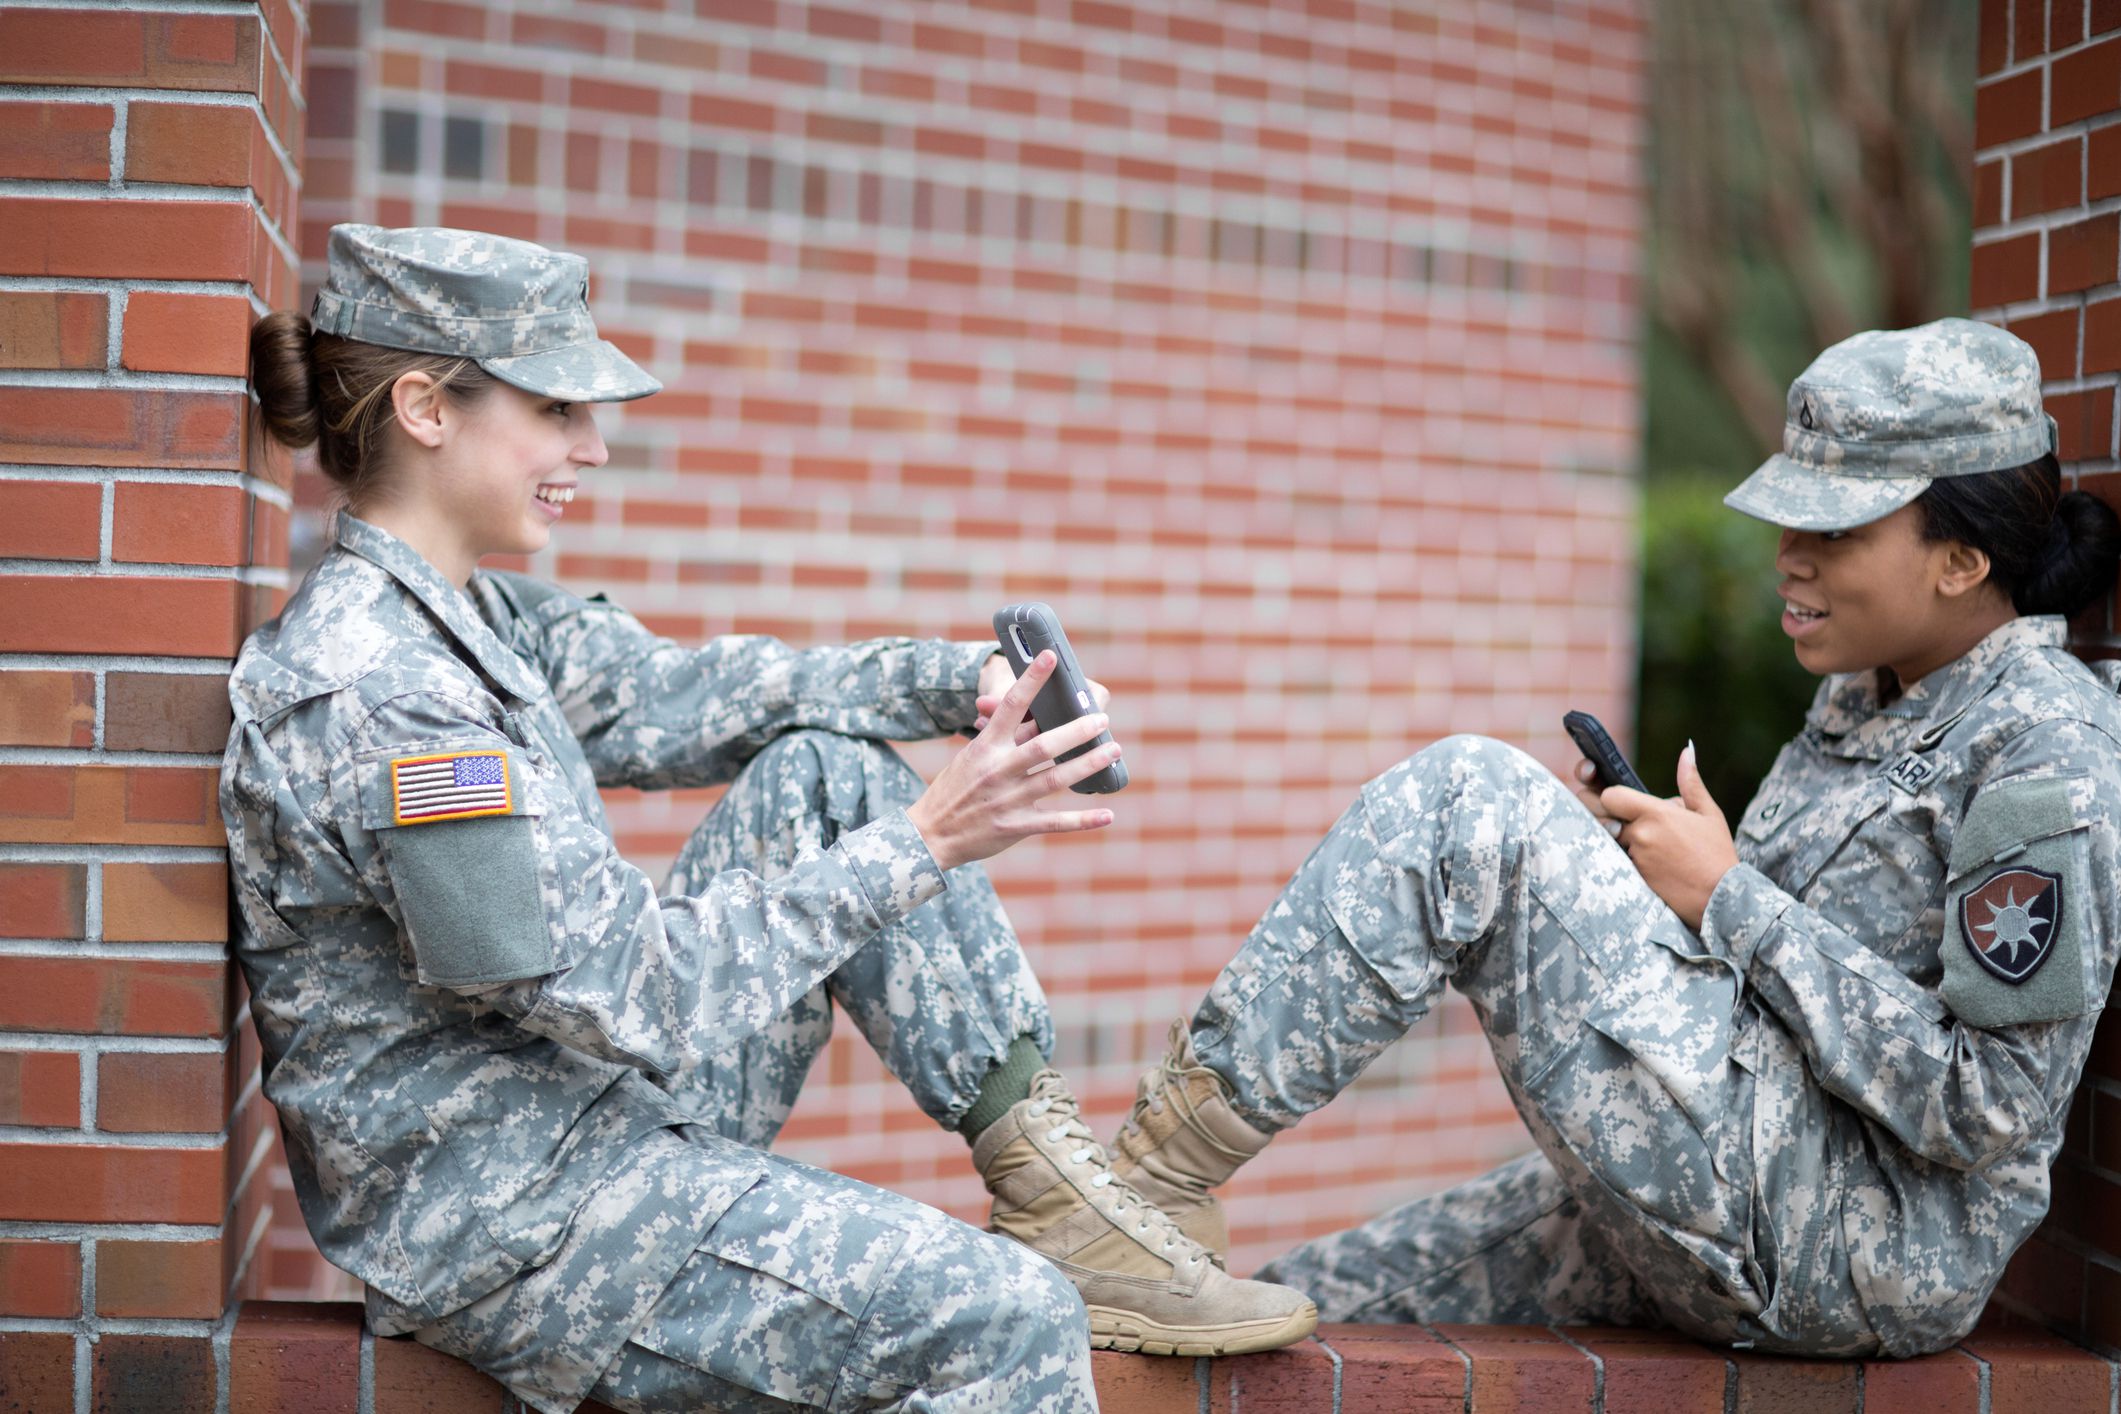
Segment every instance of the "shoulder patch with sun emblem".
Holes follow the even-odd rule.
[[[1942,950],[1944,1000],[1956,1016],[1971,1025],[1986,1028],[2073,1017],[2087,1010],[2087,989],[2076,880],[2083,878],[2083,830],[2077,826],[2065,778],[2008,781],[1980,792],[1956,832],[1950,859]]]
[[[2008,984],[2019,985],[2027,981],[2051,955],[2063,902],[2061,877],[2041,870],[2014,867],[2001,869],[1959,900],[1961,932],[1968,949],[1985,969]]]

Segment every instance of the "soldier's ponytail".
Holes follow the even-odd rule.
[[[2019,613],[2074,615],[2112,591],[2121,557],[2121,518],[2104,502],[2082,490],[2062,491],[2059,462],[2051,453],[2027,465],[1994,472],[1936,479],[1916,502],[1923,508],[1925,540],[1957,540],[1989,555],[1991,581],[2008,594]]]
[[[305,315],[278,310],[258,320],[250,334],[252,377],[264,431],[291,449],[316,445],[318,465],[357,509],[378,492],[387,471],[388,429],[395,415],[390,390],[399,378],[410,372],[425,372],[450,399],[467,406],[487,394],[497,381],[468,358],[400,350],[315,331]]]

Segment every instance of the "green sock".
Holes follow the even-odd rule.
[[[976,1101],[959,1122],[958,1131],[970,1142],[976,1141],[981,1132],[1004,1116],[1015,1103],[1028,1097],[1033,1077],[1046,1066],[1046,1060],[1031,1037],[1019,1036],[1011,1044],[1005,1056],[997,1062],[982,1081]]]

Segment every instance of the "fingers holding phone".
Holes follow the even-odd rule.
[[[1027,718],[1033,702],[1054,674],[1059,658],[1043,650],[999,700],[989,722],[972,741],[952,758],[907,813],[939,866],[945,870],[994,855],[1030,835],[1102,828],[1114,819],[1109,809],[1071,809],[1051,803],[1049,799],[1117,765],[1121,749],[1105,735],[1106,720],[1102,713],[1083,714],[1042,733]]]

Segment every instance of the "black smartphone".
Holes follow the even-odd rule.
[[[1564,727],[1583,754],[1596,767],[1598,784],[1603,788],[1617,785],[1648,793],[1647,788],[1610,735],[1595,716],[1581,711],[1569,711],[1563,718]]]
[[[1020,677],[1043,650],[1052,649],[1057,657],[1055,671],[1033,700],[1031,713],[1041,733],[1099,709],[1055,612],[1041,601],[1009,605],[993,614],[993,624],[997,640],[1016,674]],[[1125,761],[1116,761],[1071,787],[1078,793],[1114,793],[1124,788],[1129,780]],[[1109,731],[1100,732],[1093,740],[1061,754],[1056,760],[1065,762],[1112,740]]]

